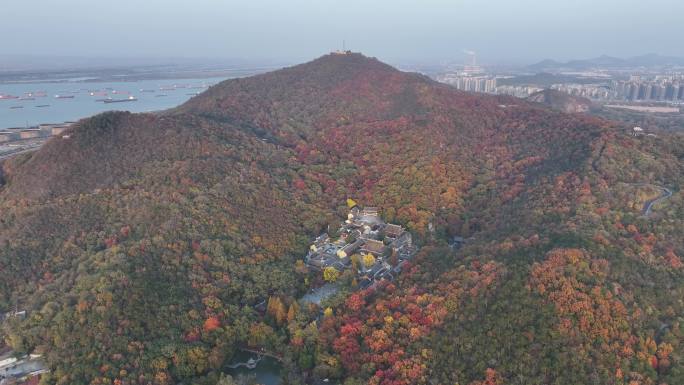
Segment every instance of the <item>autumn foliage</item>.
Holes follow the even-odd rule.
[[[77,123],[69,132],[70,140],[51,140],[37,151],[0,162],[0,313],[26,308],[27,318],[3,323],[0,339],[20,354],[43,350],[53,384],[214,384],[240,348],[264,349],[283,358],[283,375],[292,383],[331,381],[388,385],[429,383],[494,385],[499,383],[675,385],[684,383],[684,291],[683,135],[663,132],[656,137],[629,137],[621,124],[583,115],[565,115],[516,98],[462,93],[418,74],[402,73],[374,59],[354,54],[325,56],[314,61],[267,74],[225,81],[176,109],[157,114],[105,113]],[[303,260],[312,239],[325,231],[332,235],[352,204],[378,206],[384,219],[409,230],[422,252],[371,290],[359,290],[352,272],[306,267]],[[322,276],[341,290],[319,306],[299,303],[301,296],[323,283]],[[645,215],[643,205],[666,187],[674,193]]]
[[[355,293],[348,297],[345,306],[349,311],[333,320],[329,321],[325,328],[335,325],[334,338],[332,345],[333,350],[338,356],[344,368],[352,377],[364,372],[368,377],[368,382],[372,384],[393,385],[426,383],[432,349],[424,344],[425,337],[437,330],[450,313],[457,311],[458,305],[465,297],[478,298],[491,288],[501,276],[503,267],[493,262],[483,264],[477,264],[470,270],[458,269],[444,274],[430,291],[416,286],[409,286],[400,290],[390,283],[379,290],[377,298],[369,302],[365,299],[375,294],[367,291]]]
[[[208,317],[204,323],[203,328],[205,332],[209,332],[214,330],[220,327],[220,321],[215,317]]]
[[[558,331],[579,354],[599,347],[604,353],[600,360],[594,359],[594,364],[605,366],[608,370],[611,364],[621,380],[627,371],[631,379],[630,384],[653,384],[655,379],[649,372],[643,370],[645,364],[654,369],[659,369],[658,351],[669,367],[669,355],[673,348],[665,342],[658,346],[651,336],[645,336],[640,334],[641,310],[636,308],[629,309],[621,299],[629,295],[615,286],[611,289],[604,286],[611,266],[607,260],[591,258],[585,251],[577,249],[557,249],[550,252],[544,262],[533,265],[530,286],[554,305],[559,318]]]

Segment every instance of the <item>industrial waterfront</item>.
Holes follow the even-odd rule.
[[[177,106],[203,91],[210,86],[227,78],[150,80],[130,82],[83,82],[77,81],[0,84],[0,130],[35,127],[47,123],[58,123],[77,120],[110,110],[125,110],[133,112],[146,112],[162,110]]]

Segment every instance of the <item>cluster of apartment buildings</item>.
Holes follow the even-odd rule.
[[[635,75],[623,80],[607,80],[596,83],[566,83],[552,84],[550,88],[572,95],[598,101],[632,101],[684,103],[684,74],[677,73],[665,75]],[[455,72],[438,75],[435,79],[441,82],[451,85],[460,90],[474,92],[501,94],[525,98],[544,89],[534,84],[510,85],[498,85],[496,80],[502,76],[478,73]]]
[[[660,75],[650,79],[645,79],[640,76],[632,76],[628,81],[613,81],[611,84],[611,90],[614,94],[614,99],[618,100],[639,101],[680,101],[684,102],[684,75],[678,75],[664,76]]]
[[[460,90],[473,92],[490,93],[497,93],[497,78],[489,76],[464,76],[457,74],[450,73],[438,76],[437,80],[444,83],[449,84]]]
[[[323,234],[317,238],[311,246],[305,260],[310,267],[323,271],[328,268],[333,268],[339,272],[352,268],[356,268],[358,287],[361,289],[368,288],[382,279],[393,280],[395,275],[401,272],[402,266],[415,255],[416,249],[413,244],[411,234],[399,225],[385,223],[380,217],[377,208],[371,207],[360,208],[355,206],[350,209],[348,217],[340,229],[338,238],[333,239],[327,234]]]
[[[642,76],[637,75],[629,77],[629,80],[614,80],[601,84],[554,84],[550,88],[573,95],[601,101],[631,101],[654,102],[684,102],[684,75],[676,75],[668,76],[660,75],[649,78],[642,78]]]
[[[615,100],[614,96],[615,92],[608,87],[604,85],[568,84],[554,84],[549,88],[565,93],[576,96],[594,100]]]
[[[497,87],[496,92],[497,94],[506,95],[512,96],[520,98],[526,98],[531,95],[544,90],[543,88],[535,86],[529,86],[525,85],[521,86],[515,86],[511,85],[509,86],[501,86]]]

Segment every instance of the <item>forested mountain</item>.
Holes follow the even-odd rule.
[[[588,112],[592,104],[590,100],[586,98],[575,96],[553,89],[546,89],[530,95],[527,99],[530,101],[540,103],[545,105],[548,107],[558,111],[569,113],[579,113]]]
[[[684,384],[684,236],[684,205],[680,188],[684,178],[684,138],[676,133],[636,137],[619,124],[578,114],[568,115],[516,98],[463,93],[416,74],[404,73],[359,54],[330,54],[308,63],[257,76],[223,82],[175,109],[156,114],[107,113],[79,122],[66,136],[52,140],[39,150],[4,162],[0,176],[0,313],[25,308],[28,317],[7,319],[2,329],[6,343],[19,352],[44,352],[51,371],[41,381],[52,384],[216,384],[222,370],[240,347],[263,348],[282,357],[286,383],[309,383],[327,378],[344,384]],[[320,272],[310,270],[300,262],[314,236],[330,231],[346,217],[346,198],[380,209],[384,219],[408,227],[422,248],[398,278],[376,290],[343,290],[321,308],[298,305],[296,299],[321,281]],[[454,236],[466,239],[462,248],[448,247]],[[643,209],[667,190],[673,195]],[[268,302],[265,313],[255,305]]]

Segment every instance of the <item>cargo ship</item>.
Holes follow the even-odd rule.
[[[11,95],[0,94],[0,100],[4,100],[17,99],[18,97]]]
[[[55,98],[58,99],[72,99],[76,96],[72,95],[55,95]]]
[[[35,98],[42,97],[46,97],[47,95],[43,92],[25,92],[23,96],[19,99],[26,100],[34,100]]]
[[[123,99],[108,99],[104,100],[104,103],[113,103],[130,102],[137,101],[137,98],[136,98],[132,96],[127,97],[129,98]]]

